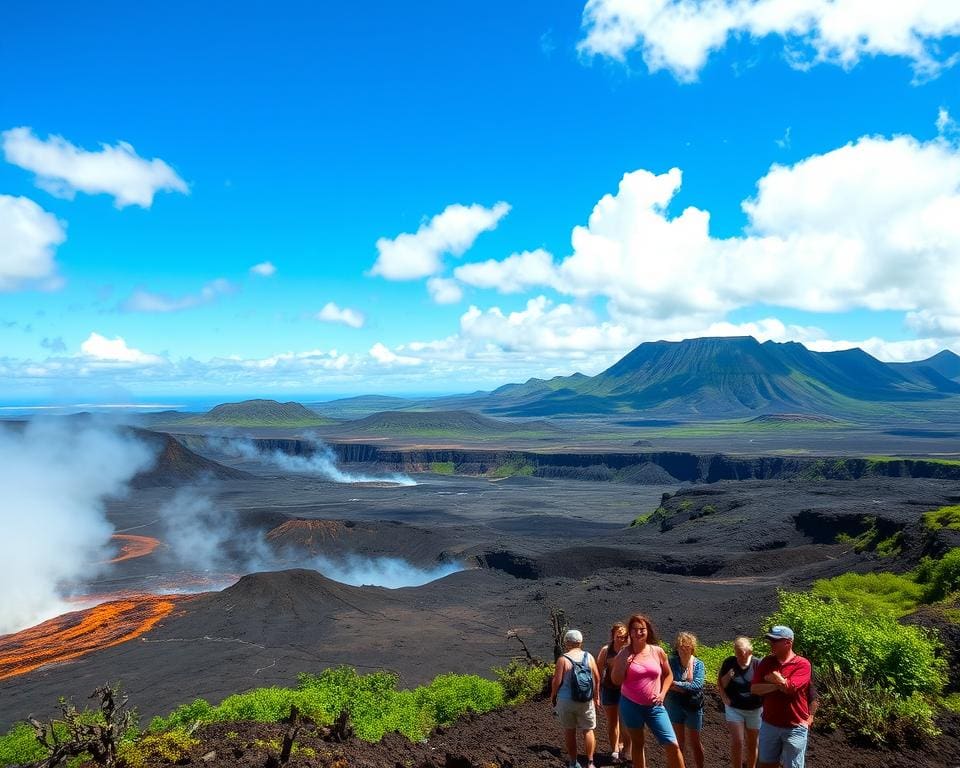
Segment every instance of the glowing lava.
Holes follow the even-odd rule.
[[[176,602],[188,598],[177,596],[140,595],[101,604],[89,609],[65,614],[20,632],[0,637],[0,680],[29,672],[47,664],[59,663],[84,656],[94,651],[123,643],[147,632],[172,611]]]
[[[158,539],[152,537],[127,534],[114,534],[110,538],[119,544],[119,551],[116,557],[107,561],[108,564],[111,564],[148,555],[154,551],[161,543]]]

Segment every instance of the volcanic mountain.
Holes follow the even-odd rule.
[[[334,420],[321,415],[296,402],[280,402],[267,399],[254,399],[233,403],[224,403],[216,406],[204,414],[194,414],[172,411],[167,411],[148,415],[146,419],[149,424],[175,424],[180,426],[241,427],[281,427],[296,428],[320,426],[332,424]]]
[[[947,352],[918,363],[895,365],[881,362],[859,348],[833,352],[812,352],[799,343],[759,342],[751,337],[691,339],[679,342],[660,341],[641,344],[611,367],[592,378],[581,374],[547,380],[531,379],[525,383],[501,387],[483,398],[476,398],[476,405],[488,413],[518,416],[537,416],[626,413],[640,411],[689,417],[731,417],[781,412],[822,414],[835,416],[880,414],[886,406],[942,401],[960,406],[960,382],[948,377],[960,363],[960,357]]]
[[[156,453],[156,459],[152,466],[134,477],[132,485],[137,488],[144,488],[158,486],[176,487],[189,482],[212,479],[221,480],[245,478],[249,476],[246,472],[225,466],[191,451],[170,435],[133,427],[132,431],[138,439],[149,445]]]

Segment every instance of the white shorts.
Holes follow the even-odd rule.
[[[596,715],[593,702],[576,702],[569,699],[558,699],[555,708],[555,713],[562,728],[573,728],[581,730],[592,730],[596,728]]]
[[[741,709],[730,706],[725,706],[725,718],[727,722],[738,723],[743,723],[745,727],[750,730],[759,730],[761,721],[762,708],[752,709],[754,710]]]

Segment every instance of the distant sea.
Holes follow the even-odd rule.
[[[113,402],[76,400],[72,402],[44,402],[20,400],[0,401],[0,419],[20,419],[42,415],[66,415],[84,412],[103,414],[138,414],[171,410],[189,412],[205,412],[222,403],[235,402],[258,397],[283,401],[316,402],[337,399],[339,395],[309,396],[300,396],[240,395],[217,395],[176,397],[162,396]]]

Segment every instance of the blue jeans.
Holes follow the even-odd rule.
[[[765,721],[761,721],[759,737],[759,763],[779,763],[786,768],[804,768],[805,754],[808,735],[808,730],[806,726],[796,726],[785,728],[772,725]]]
[[[677,739],[666,710],[663,705],[640,705],[632,701],[626,696],[622,696],[620,703],[620,717],[624,726],[629,729],[638,729],[648,726],[659,744],[663,745],[668,743],[677,744]]]

